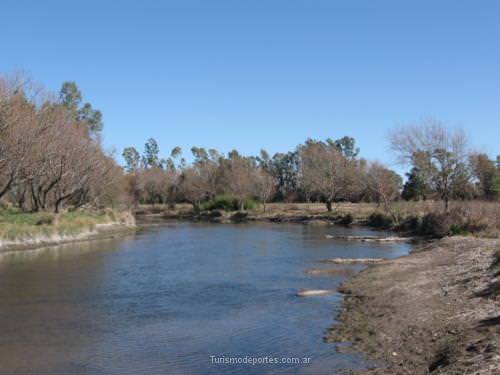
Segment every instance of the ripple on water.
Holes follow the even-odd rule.
[[[334,289],[343,279],[343,273],[332,277],[317,277],[304,271],[317,266],[317,260],[339,257],[394,257],[408,252],[409,244],[384,244],[339,242],[325,238],[325,234],[335,234],[335,227],[310,227],[299,225],[254,224],[235,226],[221,226],[180,223],[174,226],[153,228],[133,238],[84,244],[66,245],[62,248],[0,259],[0,362],[5,373],[70,374],[282,374],[330,374],[339,368],[359,368],[364,363],[359,355],[336,353],[334,345],[322,342],[323,333],[332,323],[341,301],[340,295],[298,298],[294,294],[301,289]],[[210,362],[210,355],[244,357],[311,357],[311,363],[306,365],[215,365]],[[339,234],[356,235],[356,230],[341,228]]]

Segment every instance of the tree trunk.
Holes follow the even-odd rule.
[[[327,200],[326,202],[326,206],[329,213],[330,212],[332,211],[332,202],[331,200]]]
[[[5,184],[1,190],[0,193],[0,198],[6,194],[10,189],[13,183],[14,179],[13,175],[11,175],[9,179]]]

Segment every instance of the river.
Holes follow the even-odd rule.
[[[408,253],[410,245],[402,243],[360,243],[325,239],[326,234],[371,235],[381,233],[362,228],[347,228],[331,226],[308,226],[297,224],[243,224],[227,225],[184,223],[168,223],[149,227],[140,233],[119,239],[89,242],[0,255],[0,374],[74,375],[83,374],[312,374],[331,374],[342,368],[360,369],[367,365],[360,354],[337,353],[334,344],[323,343],[323,332],[335,322],[335,316],[341,306],[342,297],[338,294],[301,298],[295,296],[299,289],[335,289],[345,276],[322,276],[306,274],[307,269],[340,266],[320,264],[318,260],[336,257],[396,257]],[[250,361],[267,362],[226,364],[227,361],[246,362]],[[360,266],[342,266],[356,271]]]

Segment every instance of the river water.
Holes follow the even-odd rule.
[[[119,239],[76,244],[0,256],[0,374],[54,374],[58,375],[103,374],[331,374],[342,368],[360,369],[367,365],[360,354],[339,354],[334,344],[324,343],[322,337],[326,329],[334,323],[343,297],[336,295],[300,298],[295,295],[299,289],[335,289],[345,276],[328,277],[306,274],[307,269],[339,266],[317,263],[321,259],[337,257],[396,257],[409,252],[410,245],[398,243],[386,244],[348,242],[326,239],[325,234],[374,235],[368,229],[284,224],[250,224],[228,225],[171,223],[150,227],[141,233]],[[223,363],[228,361],[245,362],[250,360],[268,363]],[[355,270],[360,266],[341,266]]]

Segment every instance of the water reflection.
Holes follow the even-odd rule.
[[[82,243],[35,251],[6,254],[0,258],[0,359],[2,374],[230,374],[235,372],[249,374],[330,374],[338,368],[364,366],[361,356],[336,353],[334,345],[323,343],[322,336],[340,306],[340,295],[297,299],[294,292],[302,288],[334,289],[346,276],[340,273],[331,277],[319,277],[305,273],[307,269],[318,267],[317,260],[334,257],[394,257],[408,252],[409,244],[348,243],[325,239],[325,234],[363,234],[364,230],[332,227],[311,227],[299,225],[215,225],[187,224],[152,227],[138,235],[116,240]],[[212,365],[209,355],[244,356],[311,357],[311,365]]]

